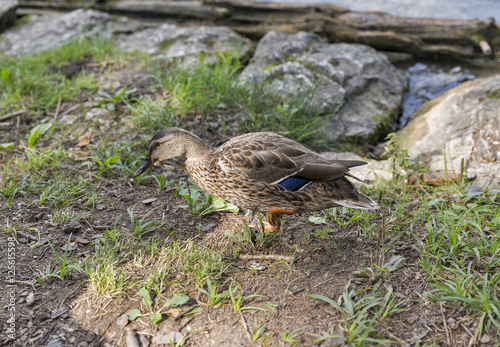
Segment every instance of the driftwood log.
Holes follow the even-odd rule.
[[[180,1],[138,0],[104,1],[100,0],[86,1],[32,1],[26,0],[19,3],[20,9],[54,9],[67,11],[79,8],[92,8],[112,13],[142,16],[150,16],[184,22],[188,24],[197,23],[228,26],[237,32],[253,39],[258,39],[271,30],[290,32],[306,31],[315,33],[333,42],[362,43],[384,51],[403,52],[418,56],[452,59],[489,58],[500,58],[500,27],[492,18],[484,20],[456,20],[444,19],[399,17],[380,12],[353,12],[343,7],[325,4],[258,3],[245,0]]]

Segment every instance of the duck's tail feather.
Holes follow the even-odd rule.
[[[348,168],[364,165],[368,164],[367,162],[360,160],[334,160],[335,163],[338,163]]]
[[[373,200],[369,197],[359,191],[348,179],[344,177],[340,177],[333,181],[330,182],[334,184],[331,187],[331,194],[333,198],[338,205],[353,208],[370,209],[374,209],[378,208],[378,204]]]

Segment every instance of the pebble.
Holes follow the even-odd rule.
[[[33,304],[35,300],[35,296],[33,292],[32,292],[27,296],[26,301],[28,306],[32,305]]]
[[[94,340],[96,336],[95,334],[91,332],[87,332],[84,336],[84,340],[89,343],[90,343]]]
[[[483,334],[483,335],[480,340],[481,343],[485,344],[490,342],[491,341],[491,337],[487,334]]]
[[[59,339],[54,339],[56,340],[51,340],[47,345],[47,347],[65,347],[65,344],[63,340]]]
[[[63,232],[67,234],[77,232],[79,232],[82,228],[81,224],[77,222],[71,222],[69,223],[62,228]]]
[[[413,324],[419,317],[419,315],[415,315],[417,314],[413,315],[406,319],[407,322],[411,324]]]
[[[128,317],[126,314],[123,314],[116,319],[116,323],[118,326],[125,327],[128,323],[129,322]]]

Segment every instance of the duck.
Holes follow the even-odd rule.
[[[186,170],[196,185],[208,193],[228,201],[252,213],[265,212],[270,230],[282,230],[282,218],[285,214],[289,215],[322,210],[339,206],[364,209],[375,209],[379,206],[374,200],[359,191],[348,178],[357,178],[348,172],[350,168],[367,164],[361,160],[329,160],[310,150],[296,141],[272,132],[259,132],[249,133],[234,137],[216,148],[209,146],[197,136],[183,129],[175,127],[168,127],[157,132],[150,142],[147,156],[132,176],[137,177],[153,166],[165,160],[178,157],[184,157]]]

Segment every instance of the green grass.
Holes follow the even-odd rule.
[[[142,129],[151,129],[151,133],[167,126],[183,126],[184,122],[199,114],[204,115],[215,113],[223,114],[222,123],[222,131],[227,131],[235,124],[240,132],[265,131],[273,131],[302,142],[315,149],[327,147],[324,139],[316,134],[330,117],[330,115],[322,116],[311,107],[306,95],[300,96],[291,100],[288,104],[283,103],[281,97],[261,88],[238,81],[238,75],[244,67],[236,56],[226,55],[221,57],[215,65],[209,66],[201,62],[197,68],[189,70],[184,70],[174,66],[168,69],[164,68],[154,73],[157,83],[155,87],[161,91],[161,98],[155,98],[145,96],[139,99],[136,105],[132,107],[133,118]]]

